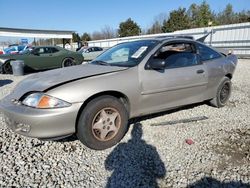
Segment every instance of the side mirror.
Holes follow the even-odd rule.
[[[149,68],[157,70],[162,70],[166,68],[166,62],[162,59],[153,59],[149,62],[148,66],[149,64]]]

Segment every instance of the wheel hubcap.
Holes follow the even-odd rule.
[[[65,67],[70,66],[74,65],[73,64],[73,61],[70,59],[66,59],[64,63],[64,65]]]
[[[226,83],[222,88],[220,94],[220,99],[221,103],[225,103],[227,100],[229,96],[230,91],[230,87],[228,83]]]
[[[95,116],[92,122],[92,132],[95,138],[101,141],[106,141],[110,140],[116,136],[121,125],[121,117],[119,113],[116,109],[112,108],[105,108],[101,110],[95,115]]]

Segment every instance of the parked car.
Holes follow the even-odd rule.
[[[82,48],[77,52],[80,53],[83,55],[85,61],[91,61],[93,60],[102,53],[103,53],[104,49],[100,47],[89,47],[85,48]]]
[[[16,46],[14,46],[4,49],[4,54],[18,54],[19,53],[17,47],[18,46],[14,47]]]
[[[168,38],[166,39],[149,39],[118,44],[105,52],[89,64],[49,71],[32,75],[18,84],[12,93],[1,101],[0,108],[6,120],[7,125],[15,132],[26,136],[44,139],[52,139],[61,138],[75,133],[82,143],[91,148],[99,150],[108,148],[114,145],[122,139],[128,128],[128,120],[135,117],[164,111],[185,105],[207,101],[212,105],[219,108],[225,106],[229,99],[232,90],[231,82],[238,58],[234,55],[224,55],[203,44],[190,39],[178,38]]]
[[[20,54],[12,55],[1,55],[0,58],[0,62],[2,62],[2,72],[7,74],[11,74],[12,72],[12,68],[10,62],[14,60],[24,60],[25,66],[25,70],[45,70],[57,68],[70,66],[80,64],[83,62],[84,58],[79,54],[65,49],[57,46],[38,46],[40,47],[36,47],[31,51],[27,50],[27,49]]]
[[[32,47],[28,45],[15,45],[17,46],[13,45],[10,45],[8,48],[4,49],[4,54],[18,54],[30,48]]]

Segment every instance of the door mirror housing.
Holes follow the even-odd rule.
[[[157,70],[164,70],[166,67],[166,62],[162,59],[153,59],[149,62],[148,67],[149,68]]]

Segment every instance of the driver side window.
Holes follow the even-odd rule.
[[[31,52],[34,54],[40,54],[40,49],[42,48],[36,48]]]
[[[51,52],[50,51],[49,48],[46,48],[42,47],[40,48],[36,48],[34,51],[34,53],[39,55],[43,54],[47,54]]]
[[[193,44],[185,43],[171,43],[173,44],[168,44],[165,46],[161,47],[161,49],[155,54],[154,59],[161,59],[165,61],[166,65],[166,69],[171,68],[177,68],[182,67],[191,66],[199,64],[198,61]]]

